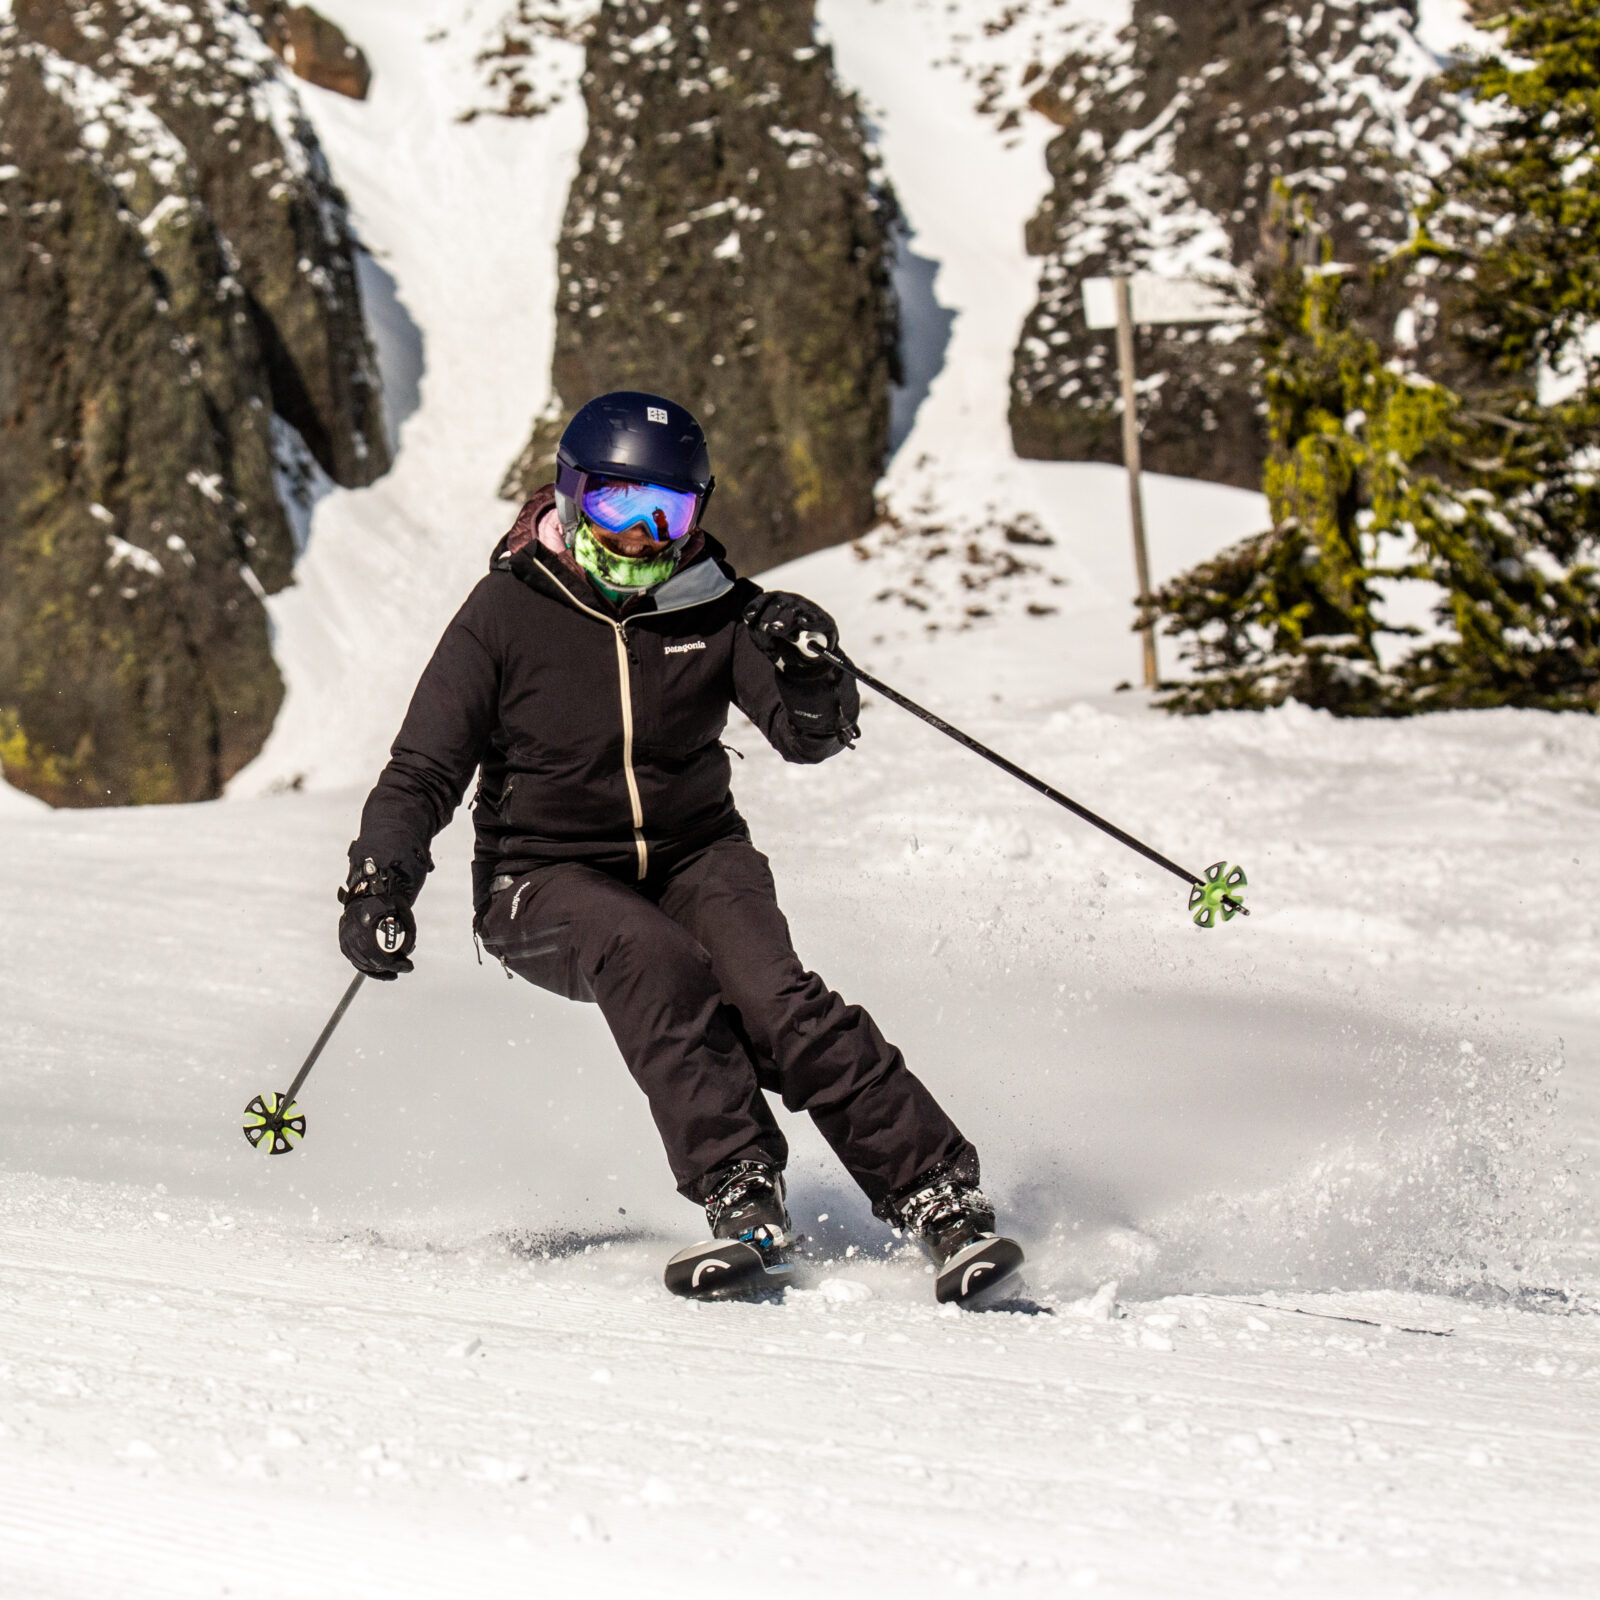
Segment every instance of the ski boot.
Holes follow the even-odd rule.
[[[1025,1257],[1016,1241],[996,1235],[994,1207],[975,1186],[949,1176],[938,1178],[899,1202],[896,1208],[898,1223],[917,1240],[936,1268],[935,1300],[980,1309],[1016,1294],[1022,1285],[1018,1273]]]
[[[794,1268],[790,1253],[796,1240],[784,1202],[785,1191],[782,1170],[757,1161],[740,1161],[714,1175],[706,1209],[712,1239],[679,1252],[667,1264],[664,1282],[670,1292],[691,1298],[718,1299],[769,1293],[793,1282]]]

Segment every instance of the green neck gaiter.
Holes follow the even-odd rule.
[[[674,547],[637,558],[624,557],[609,550],[596,539],[587,519],[580,519],[572,550],[573,556],[583,570],[608,594],[618,598],[643,593],[665,581],[676,569],[679,551]]]

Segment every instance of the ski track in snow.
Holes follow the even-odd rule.
[[[1593,1322],[1452,1307],[1448,1339],[1398,1332],[1392,1323],[1441,1315],[1437,1303],[1355,1295],[1317,1304],[1392,1325],[1371,1328],[1184,1296],[1102,1318],[1084,1303],[1050,1316],[966,1315],[874,1296],[875,1273],[848,1263],[782,1307],[664,1304],[648,1290],[655,1253],[627,1246],[546,1265],[496,1246],[412,1253],[363,1237],[307,1237],[163,1198],[8,1180],[5,1199],[32,1216],[0,1250],[9,1403],[0,1458],[7,1528],[0,1563],[28,1595],[80,1594],[97,1574],[123,1595],[213,1593],[224,1571],[231,1594],[509,1593],[580,1581],[588,1592],[731,1593],[754,1563],[772,1592],[912,1595],[988,1583],[1014,1594],[1098,1587],[1121,1594],[1580,1592],[1600,1553],[1592,1517],[1571,1490],[1589,1472],[1598,1430],[1570,1396],[1600,1373]],[[98,1536],[85,1552],[81,1517],[91,1504]]]
[[[990,0],[822,0],[822,26],[871,113],[936,300],[954,313],[948,351],[882,488],[895,516],[984,538],[1024,512],[1045,535],[983,621],[938,631],[888,593],[928,565],[882,534],[768,576],[827,603],[861,663],[1188,865],[1243,859],[1254,916],[1203,936],[1183,916],[1183,887],[870,694],[861,748],[819,769],[788,768],[737,723],[736,793],[777,874],[802,955],[875,1014],[984,1150],[987,1182],[1029,1249],[1033,1313],[936,1310],[921,1263],[876,1224],[810,1129],[793,1122],[792,1203],[816,1257],[811,1287],[774,1306],[686,1306],[659,1288],[664,1257],[699,1226],[672,1190],[649,1118],[593,1008],[561,1004],[478,964],[469,935],[466,820],[439,840],[414,977],[365,990],[304,1091],[307,1143],[281,1161],[253,1154],[237,1130],[248,1097],[286,1084],[348,978],[333,949],[344,848],[422,662],[510,514],[492,492],[547,390],[555,234],[583,128],[575,97],[535,122],[455,124],[498,5],[323,0],[378,72],[366,107],[301,88],[364,234],[425,341],[420,401],[389,479],[321,500],[297,585],[272,604],[290,696],[270,746],[222,804],[139,812],[55,813],[0,787],[0,1063],[0,1593],[10,1596],[721,1594],[1107,1593],[1132,1596],[1592,1594],[1600,1577],[1596,1177],[1600,1124],[1595,818],[1600,730],[1592,720],[1510,712],[1363,726],[1303,711],[1174,722],[1114,685],[1137,672],[1124,486],[1116,470],[1013,459],[1004,423],[1010,351],[1035,285],[1019,231],[1043,187],[1041,126],[1002,138],[947,55],[998,9]],[[1156,477],[1147,503],[1158,578],[1261,526],[1260,497]],[[1061,20],[1116,24],[1122,0],[1083,0]],[[575,74],[578,48],[550,42],[548,71]]]

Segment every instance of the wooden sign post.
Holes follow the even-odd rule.
[[[1082,287],[1085,315],[1090,330],[1116,328],[1122,411],[1123,447],[1127,473],[1139,601],[1146,618],[1140,629],[1143,645],[1143,680],[1146,688],[1155,689],[1159,680],[1154,622],[1148,612],[1151,590],[1141,482],[1141,442],[1136,399],[1135,326],[1162,323],[1211,322],[1237,319],[1248,315],[1205,280],[1125,275],[1085,280]]]

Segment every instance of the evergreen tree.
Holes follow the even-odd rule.
[[[1510,704],[1600,710],[1600,584],[1593,563],[1600,546],[1600,371],[1600,4],[1595,0],[1527,0],[1497,7],[1481,23],[1498,34],[1503,47],[1458,72],[1457,85],[1475,97],[1487,122],[1483,136],[1445,176],[1420,218],[1414,258],[1439,267],[1449,339],[1494,378],[1460,410],[1453,452],[1457,470],[1438,514],[1421,527],[1436,578],[1449,588],[1448,615],[1455,636],[1423,650],[1407,667],[1418,706]]]
[[[1448,392],[1387,366],[1378,343],[1358,326],[1349,304],[1365,285],[1362,275],[1335,269],[1307,204],[1280,188],[1275,197],[1269,263],[1261,275],[1263,336],[1259,379],[1265,407],[1269,447],[1264,479],[1273,526],[1179,578],[1155,597],[1155,607],[1170,617],[1169,631],[1188,636],[1185,651],[1197,675],[1164,703],[1178,710],[1261,709],[1291,698],[1344,714],[1374,714],[1397,709],[1402,685],[1385,666],[1384,642],[1416,631],[1384,625],[1380,583],[1421,575],[1415,564],[1385,564],[1385,532],[1402,513],[1413,463],[1434,439],[1454,400]]]
[[[1600,709],[1600,580],[1592,564],[1600,534],[1600,396],[1590,348],[1600,311],[1600,5],[1594,0],[1551,0],[1518,6],[1490,19],[1508,50],[1463,69],[1458,84],[1477,98],[1487,122],[1479,144],[1440,181],[1405,252],[1360,273],[1331,271],[1305,205],[1280,196],[1278,242],[1264,273],[1261,385],[1271,444],[1265,477],[1273,528],[1173,582],[1154,599],[1198,674],[1164,703],[1180,711],[1275,705],[1290,697],[1346,714],[1398,714],[1429,709],[1507,704],[1562,709]],[[1393,274],[1407,275],[1419,310],[1440,324],[1422,359],[1452,383],[1432,381],[1355,326],[1353,313]],[[1384,624],[1383,598],[1407,580],[1437,584],[1439,637],[1406,647],[1408,629]],[[1539,392],[1555,373],[1565,386],[1558,399]]]

